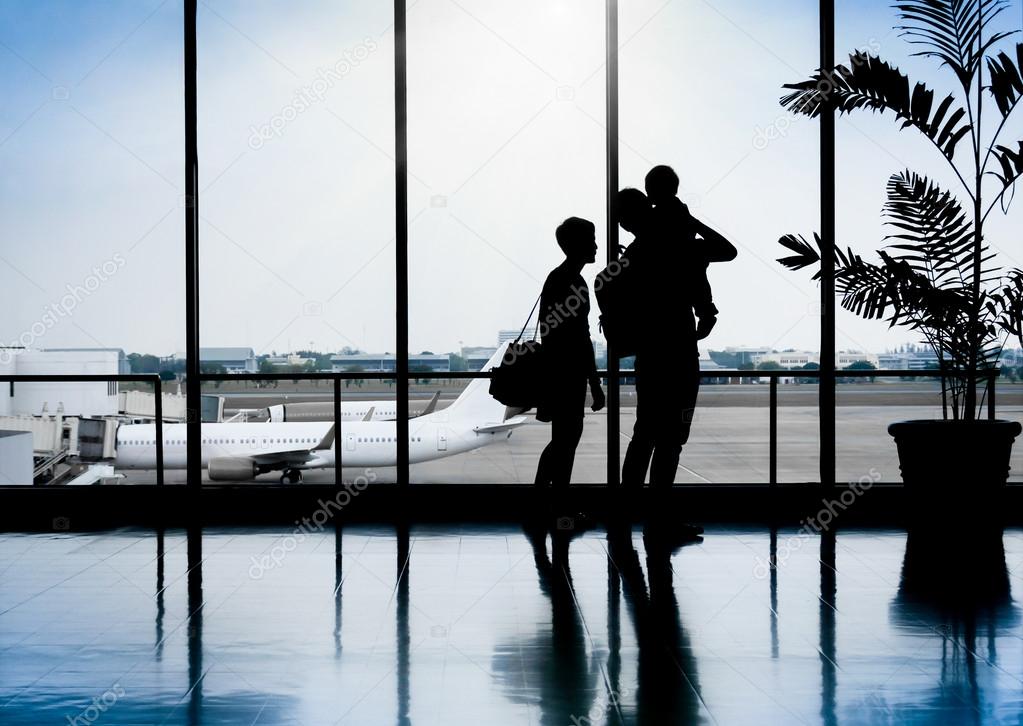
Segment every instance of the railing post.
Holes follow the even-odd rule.
[[[778,395],[778,377],[772,374],[770,378],[769,399],[769,483],[773,486],[777,484],[778,454],[778,434],[777,417]]]
[[[342,456],[343,440],[341,426],[342,415],[341,414],[341,380],[338,376],[333,379],[333,396],[334,438],[335,460],[334,464],[335,482],[335,489],[338,493],[342,487]]]
[[[996,403],[995,399],[996,381],[998,370],[993,368],[987,374],[988,379],[987,384],[987,393],[988,419],[993,421],[996,417]]]
[[[157,486],[164,486],[164,452],[162,392],[162,381],[158,373],[155,379],[154,384],[155,399],[154,410],[155,426],[157,443],[156,450]]]

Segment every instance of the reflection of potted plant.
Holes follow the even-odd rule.
[[[1012,442],[1021,429],[1016,422],[979,420],[978,382],[995,366],[1007,337],[1023,338],[1023,271],[1016,268],[1005,274],[991,264],[995,256],[984,242],[983,227],[988,216],[999,204],[1004,213],[1018,179],[1023,173],[1023,140],[1014,148],[1001,144],[1000,136],[1023,94],[1023,43],[996,54],[995,46],[1011,33],[994,32],[991,22],[1006,8],[1005,0],[908,0],[894,4],[902,36],[920,49],[916,55],[933,58],[951,71],[965,99],[965,106],[952,94],[935,104],[935,94],[922,83],[913,84],[895,67],[866,52],[850,55],[851,64],[820,70],[807,81],[784,86],[792,90],[780,102],[792,112],[814,117],[829,108],[845,114],[862,109],[893,116],[902,129],[913,128],[929,140],[957,176],[969,201],[965,210],[957,197],[926,177],[907,170],[889,177],[883,215],[891,231],[878,263],[867,262],[850,250],[835,249],[835,283],[843,307],[867,319],[886,319],[891,326],[903,326],[922,334],[938,357],[942,383],[943,421],[904,421],[888,427],[898,446],[903,477],[908,488],[933,492],[940,484],[954,484],[933,500],[948,509],[983,499],[1006,481]],[[790,234],[779,241],[794,254],[778,261],[793,270],[820,265],[820,245]],[[968,150],[968,164],[955,155],[961,141]]]

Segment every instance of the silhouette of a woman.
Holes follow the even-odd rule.
[[[548,275],[541,294],[539,323],[545,367],[545,389],[537,413],[537,419],[551,423],[552,438],[540,456],[535,481],[537,486],[550,486],[560,491],[569,486],[576,450],[582,434],[585,402],[588,384],[593,397],[592,411],[598,411],[604,407],[605,399],[598,377],[588,320],[590,310],[589,291],[581,273],[584,266],[594,262],[596,257],[595,227],[590,221],[571,216],[556,229],[557,242],[567,258]]]

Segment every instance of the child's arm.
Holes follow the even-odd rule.
[[[707,337],[717,322],[717,309],[713,302],[712,292],[706,272],[706,268],[704,265],[694,277],[693,284],[693,311],[698,319],[696,334],[697,339],[701,340]]]
[[[691,217],[693,226],[696,232],[702,239],[701,249],[708,262],[726,262],[734,260],[737,256],[737,249],[725,237],[694,217]]]

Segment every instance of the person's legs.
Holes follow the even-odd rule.
[[[545,487],[551,485],[553,481],[552,474],[552,462],[555,455],[555,446],[553,438],[543,450],[539,458],[534,483],[538,487]]]
[[[550,467],[554,500],[554,509],[555,515],[567,514],[567,490],[570,483],[576,451],[583,429],[583,415],[565,415],[557,417],[552,421],[552,439],[551,444],[553,450]]]
[[[647,477],[647,472],[654,449],[656,429],[653,423],[653,408],[656,401],[652,398],[648,401],[646,396],[657,397],[656,387],[648,387],[644,364],[638,356],[635,363],[636,375],[636,419],[631,440],[628,445],[622,471],[622,483],[624,487],[637,488],[642,487]]]
[[[700,379],[698,358],[685,359],[683,369],[678,373],[659,371],[658,380],[663,394],[658,397],[661,404],[658,409],[657,433],[651,467],[651,486],[670,488],[676,477],[682,447],[688,440],[695,411]]]

